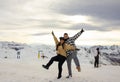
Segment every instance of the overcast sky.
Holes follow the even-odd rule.
[[[57,37],[58,37],[62,36],[64,32],[68,32],[69,35],[72,36],[78,32],[79,32],[81,28],[85,28],[85,31],[81,36],[78,40],[77,38],[76,44],[81,45],[112,45],[114,44],[119,45],[120,43],[120,36],[119,38],[120,32],[120,0],[0,0],[0,41],[12,41],[24,43],[33,44],[31,43],[50,44],[48,45],[54,44],[53,37],[52,39],[51,33],[52,29],[54,31]]]

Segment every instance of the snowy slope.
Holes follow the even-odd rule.
[[[67,71],[66,62],[63,66],[63,71],[62,78],[58,80],[57,77],[57,71],[58,73],[57,66],[58,66],[57,63],[53,63],[49,70],[42,68],[42,64],[46,64],[44,63],[48,62],[48,59],[44,59],[33,61],[29,61],[13,60],[6,60],[0,59],[0,82],[119,82],[120,80],[119,75],[120,77],[120,66],[113,66],[109,65],[105,66],[101,66],[100,68],[95,68],[90,64],[81,64],[82,71],[81,72],[77,72],[77,71],[74,64],[72,65],[73,73],[73,77],[68,79],[66,78],[67,74]]]
[[[37,55],[37,50],[33,49],[35,48],[30,48],[32,47],[26,44],[17,43],[13,42],[0,42],[0,58],[5,59],[16,59],[17,57],[17,52],[20,52],[20,55],[21,59],[32,59],[30,58],[34,59],[36,56],[34,55]]]
[[[120,65],[119,58],[120,60],[120,47],[118,46],[100,46],[84,47],[79,46],[77,47],[81,50],[79,51],[78,52],[78,56],[81,66],[82,71],[81,72],[77,72],[76,68],[74,63],[72,63],[73,77],[69,79],[64,78],[67,76],[67,66],[65,61],[65,64],[63,66],[63,74],[61,79],[56,79],[57,77],[58,70],[57,65],[58,67],[57,63],[55,63],[51,66],[49,70],[42,68],[42,64],[46,64],[50,59],[51,57],[56,55],[55,50],[55,46],[43,45],[30,45],[12,42],[0,42],[0,82],[119,82],[120,80],[119,75],[120,77],[120,66],[117,65]],[[93,67],[94,57],[94,50],[98,47],[100,48],[101,55],[100,58],[100,68],[95,68]],[[48,58],[43,59],[43,58],[38,59],[38,53],[40,50],[40,55],[44,55],[48,57]],[[17,59],[17,54],[18,50],[20,53],[20,59]],[[117,66],[114,66],[115,65]]]

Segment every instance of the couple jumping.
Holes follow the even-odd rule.
[[[78,61],[77,54],[77,50],[78,50],[80,49],[76,48],[75,44],[75,40],[85,31],[83,29],[80,31],[72,37],[69,37],[67,33],[64,33],[64,37],[63,37],[58,38],[61,40],[59,42],[55,35],[53,31],[52,33],[56,46],[56,48],[57,56],[52,57],[49,62],[45,65],[41,65],[46,69],[49,69],[50,65],[55,61],[59,62],[58,63],[58,69],[59,73],[58,71],[58,75],[57,79],[60,79],[62,76],[62,66],[65,61],[66,60],[67,60],[68,74],[69,75],[65,78],[69,78],[72,77],[72,73],[71,64],[72,59],[73,59],[76,65],[76,69],[77,69],[79,73],[81,71],[80,66],[79,59]]]

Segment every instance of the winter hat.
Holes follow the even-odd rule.
[[[64,33],[64,35],[68,35],[68,33]]]

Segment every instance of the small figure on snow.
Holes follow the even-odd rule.
[[[93,57],[95,58],[94,67],[97,67],[98,69],[99,65],[99,57],[100,53],[99,48],[95,49],[97,50],[97,55]]]
[[[40,56],[44,59],[44,58],[48,58],[48,57],[44,55]]]
[[[20,59],[20,51],[17,51],[17,59]]]

